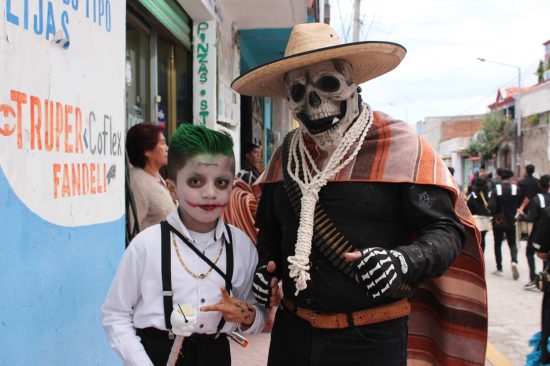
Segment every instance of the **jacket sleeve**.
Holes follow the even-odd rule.
[[[405,184],[402,190],[403,206],[404,214],[416,237],[414,241],[408,245],[397,247],[408,256],[410,267],[405,282],[413,287],[426,280],[438,277],[448,269],[462,250],[465,240],[465,234],[464,227],[454,212],[454,207],[450,192],[438,187],[425,185]]]
[[[258,266],[262,266],[267,264],[271,260],[275,261],[277,268],[281,268],[281,263],[280,259],[282,234],[281,231],[281,224],[275,213],[273,198],[273,194],[274,184],[265,184],[262,188],[262,192],[256,215],[255,226],[259,229],[257,241],[258,255]]]
[[[537,222],[539,219],[539,214],[540,200],[538,196],[534,196],[530,201],[528,204],[527,208],[529,208],[525,211],[527,211],[526,220],[529,222]]]
[[[550,250],[550,217],[549,212],[550,208],[546,208],[541,210],[536,232],[534,234],[533,241],[533,245],[535,249],[539,252],[544,253],[548,253]]]

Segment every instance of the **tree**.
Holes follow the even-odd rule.
[[[492,112],[487,114],[482,118],[480,131],[476,135],[470,142],[465,151],[466,152],[471,155],[479,155],[483,163],[484,162],[492,158],[498,151],[500,146],[504,141],[513,137],[514,129],[514,122],[511,120],[506,118],[499,112]]]
[[[550,70],[550,58],[548,58],[545,63],[543,60],[541,60],[539,61],[539,65],[535,73],[538,79],[538,83],[540,83],[544,81],[544,75],[546,71]]]

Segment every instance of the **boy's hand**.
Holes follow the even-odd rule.
[[[231,322],[240,323],[247,326],[252,325],[255,319],[256,311],[254,307],[239,299],[231,296],[223,286],[221,289],[222,299],[217,304],[213,305],[202,306],[200,310],[205,312],[212,311],[219,311],[227,322]]]
[[[253,295],[258,303],[267,308],[277,306],[280,301],[281,297],[278,284],[278,279],[276,275],[276,265],[274,261],[269,261],[267,266],[262,266],[256,269],[253,281]]]

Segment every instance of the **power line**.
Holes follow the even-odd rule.
[[[347,43],[347,32],[344,33],[344,24],[343,20],[342,15],[340,4],[340,0],[337,0],[337,3],[339,14],[340,19],[341,23],[342,30],[344,34],[343,34],[345,42]]]

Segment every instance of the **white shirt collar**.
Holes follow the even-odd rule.
[[[178,210],[174,210],[166,218],[167,222],[187,238],[194,242],[193,238],[190,234],[188,230],[179,217]],[[217,241],[223,236],[224,236],[227,244],[229,242],[229,238],[224,222],[220,217],[217,222],[215,230],[215,235],[214,240]]]

